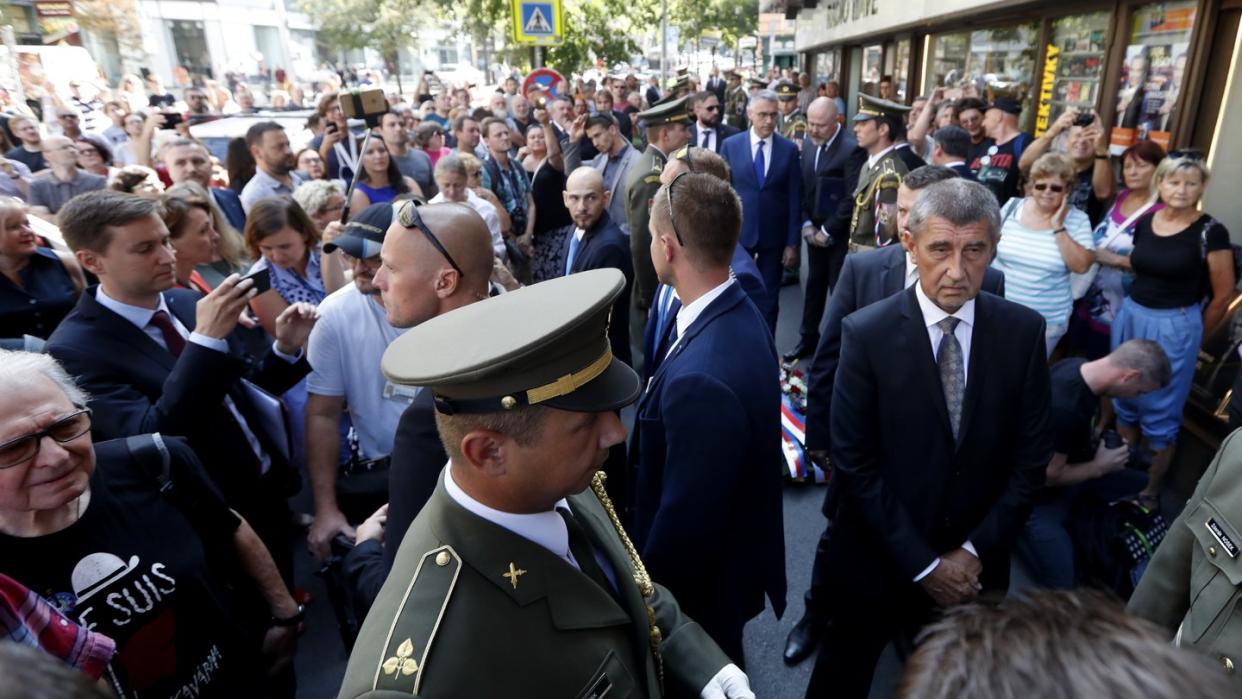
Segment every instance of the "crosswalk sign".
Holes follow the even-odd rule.
[[[563,35],[561,4],[560,0],[513,0],[514,36],[516,42],[529,45],[548,46],[560,45]]]

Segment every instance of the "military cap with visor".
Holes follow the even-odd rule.
[[[857,122],[882,118],[891,120],[900,124],[912,107],[865,94],[859,94],[859,107],[852,121]]]
[[[612,355],[607,333],[612,303],[625,289],[625,278],[619,270],[608,268],[574,274],[528,286],[456,309],[413,327],[387,347],[380,366],[385,376],[396,384],[420,386],[433,391],[437,411],[443,414],[497,413],[532,405],[541,405],[576,412],[600,412],[620,409],[636,400],[640,391],[639,377],[629,366]]]
[[[638,117],[649,127],[681,122],[689,120],[688,96],[662,99],[645,111],[639,113]]]
[[[779,98],[783,100],[790,99],[795,99],[798,95],[799,89],[790,80],[780,80],[774,90]]]

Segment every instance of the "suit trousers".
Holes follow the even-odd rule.
[[[764,284],[765,290],[759,310],[767,321],[771,331],[775,333],[779,309],[779,301],[783,269],[783,246],[774,248],[747,248],[747,252],[754,258]]]
[[[820,333],[820,328],[827,301],[827,294],[834,288],[843,266],[846,254],[845,240],[839,238],[827,247],[806,244],[808,269],[800,334],[803,342],[813,348],[817,346]]]
[[[895,641],[899,649],[908,652],[919,630],[934,619],[937,612],[931,600],[919,588],[906,586],[888,597],[868,597],[859,600],[859,595],[834,591],[833,621],[821,642],[806,694],[806,698],[864,699],[868,697],[878,659],[890,641]]]

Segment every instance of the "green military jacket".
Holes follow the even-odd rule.
[[[908,170],[905,164],[893,149],[888,151],[871,168],[863,167],[854,195],[854,205],[850,233],[850,250],[874,248],[894,242],[898,239],[896,199],[897,190]]]
[[[782,115],[779,126],[779,130],[782,135],[791,140],[801,149],[803,141],[806,136],[808,128],[806,117],[801,109],[796,109],[787,115]]]
[[[567,498],[576,518],[614,569],[620,602],[572,565],[543,547],[467,511],[447,494],[442,480],[404,538],[392,570],[358,635],[339,695],[340,699],[412,696],[439,699],[499,697],[697,697],[705,684],[730,661],[699,625],[682,614],[672,594],[657,584],[653,598],[644,600],[632,576],[634,570],[604,508],[591,490]],[[658,663],[650,647],[649,602],[662,635],[663,688]]]
[[[630,231],[630,242],[634,274],[634,290],[640,310],[649,308],[659,282],[650,256],[651,236],[649,229],[649,216],[651,202],[660,186],[660,175],[668,157],[652,145],[648,145],[630,171],[627,187],[626,213]]]
[[[749,100],[747,92],[744,86],[740,85],[729,90],[726,95],[725,110],[725,116],[728,124],[742,130],[748,129],[747,107]]]
[[[1242,433],[1240,429],[1226,439],[1183,510],[1156,551],[1128,604],[1127,611],[1165,628],[1179,645],[1205,653],[1217,661],[1224,672],[1232,676],[1242,691],[1242,618]]]

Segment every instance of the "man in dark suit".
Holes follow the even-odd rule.
[[[796,267],[798,259],[802,188],[798,149],[793,142],[775,133],[778,114],[778,96],[770,90],[760,90],[751,99],[747,110],[751,128],[726,140],[721,154],[729,164],[732,172],[732,185],[742,201],[743,219],[740,243],[754,257],[763,279],[766,292],[765,302],[760,308],[773,332],[777,322],[782,269]]]
[[[252,296],[253,281],[230,276],[205,297],[189,290],[173,290],[175,257],[156,201],[116,192],[97,191],[71,199],[62,210],[62,233],[83,267],[99,277],[101,284],[85,289],[76,306],[49,339],[47,348],[92,396],[93,429],[100,440],[153,432],[186,437],[229,504],[251,522],[287,576],[290,572],[289,512],[285,501],[297,476],[288,463],[289,443],[276,396],[288,390],[310,370],[302,350],[318,315],[309,304],[293,304],[278,317],[276,342],[262,358],[246,355],[234,333],[240,314]]]
[[[612,267],[622,272],[626,280],[625,295],[617,299],[611,314],[608,332],[613,354],[627,364],[632,364],[630,341],[629,314],[629,300],[634,278],[629,241],[607,213],[611,195],[604,187],[602,176],[598,170],[588,166],[573,171],[567,179],[563,199],[573,221],[565,237],[565,274]]]
[[[642,377],[645,382],[655,373],[663,356],[655,352],[656,339],[663,338],[681,305],[675,290],[667,284],[660,284],[657,288],[653,309],[649,314],[644,330],[643,344],[645,361]],[[730,179],[729,166],[721,157],[710,151],[691,146],[686,146],[673,153],[661,174],[661,184],[667,185],[684,172],[699,172],[712,175],[727,183]],[[730,265],[731,274],[757,309],[764,298],[765,291],[762,278],[753,260],[739,244],[735,249]]]
[[[650,79],[649,84],[645,92],[646,104],[648,109],[656,105],[662,98],[662,92],[659,87],[659,77],[653,74]]]
[[[805,428],[805,446],[812,458],[827,469],[830,464],[830,414],[833,385],[840,356],[842,321],[857,310],[894,295],[914,284],[918,272],[907,250],[912,241],[906,226],[909,213],[921,191],[932,184],[953,178],[955,174],[944,168],[926,166],[908,174],[897,191],[897,222],[904,243],[846,257],[838,284],[834,289],[824,320],[822,337],[807,375],[808,387]],[[788,635],[784,658],[786,663],[795,664],[810,656],[829,621],[826,556],[840,495],[837,479],[831,479],[826,491],[822,511],[828,521],[817,547],[810,586],[805,595],[805,613]],[[1004,296],[1004,274],[989,266],[983,274],[982,290],[1000,296]]]
[[[966,162],[970,152],[971,146],[970,135],[965,129],[956,125],[949,125],[936,130],[933,135],[934,145],[931,155],[932,164],[951,169],[961,177],[973,181],[978,181],[974,173]]]
[[[832,619],[808,688],[808,696],[867,697],[877,657],[892,638],[907,638],[932,617],[936,609],[969,601],[982,592],[1003,594],[1008,585],[1011,548],[1026,519],[1053,449],[1048,414],[1049,386],[1042,318],[1031,310],[979,290],[999,236],[999,210],[987,188],[955,177],[929,186],[919,196],[909,216],[910,249],[919,277],[910,289],[858,311],[845,319],[831,415],[833,477],[840,480],[841,501],[827,555]]]
[[[743,665],[743,624],[764,610],[766,595],[779,618],[785,607],[785,578],[780,457],[778,358],[765,321],[731,276],[730,269],[742,216],[738,199],[723,180],[703,173],[685,173],[658,191],[652,207],[652,255],[660,280],[674,288],[683,303],[655,351],[664,357],[639,402],[631,451],[634,541],[653,577],[686,597],[696,619],[736,663]]]
[[[857,185],[858,176],[867,158],[866,152],[859,148],[855,139],[840,126],[835,102],[823,96],[812,101],[807,110],[808,139],[801,155],[803,195],[802,202],[802,237],[806,241],[809,274],[807,279],[799,344],[783,358],[788,361],[812,356],[819,341],[819,331],[828,293],[835,285],[846,255],[853,204],[852,194]]]
[[[723,109],[721,99],[712,91],[707,90],[696,93],[693,104],[694,122],[690,127],[690,144],[721,154],[724,140],[738,133],[739,129],[733,127],[724,122],[722,117]]]
[[[212,199],[226,219],[239,233],[245,230],[246,215],[237,194],[232,189],[211,187],[212,167],[210,152],[199,142],[189,138],[177,138],[168,143],[164,148],[163,162],[171,180],[175,185],[187,181],[194,182],[210,192]]]
[[[726,86],[725,80],[720,77],[718,68],[714,65],[710,71],[709,78],[706,83],[705,89],[715,94],[722,105],[724,101]]]

